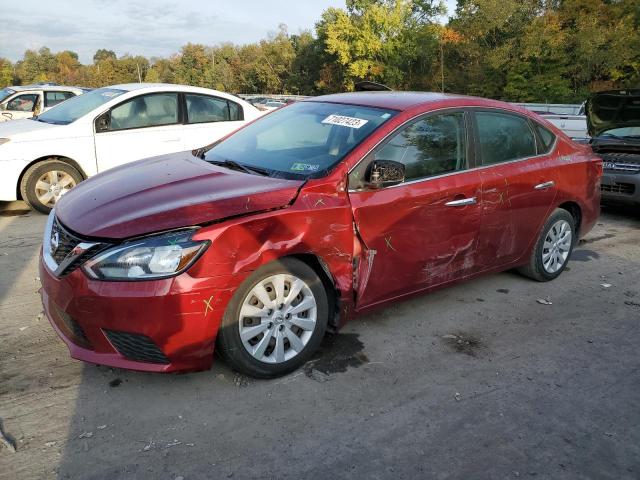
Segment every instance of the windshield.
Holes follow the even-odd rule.
[[[636,137],[640,136],[640,126],[632,126],[630,127],[626,127],[614,128],[606,131],[601,134],[607,136],[608,135],[618,137]]]
[[[101,88],[69,99],[59,104],[35,118],[39,121],[60,125],[65,125],[71,123],[114,98],[124,93],[126,90],[121,90],[109,88]]]
[[[277,110],[242,129],[225,140],[215,145],[206,154],[205,159],[209,161],[222,162],[229,160],[248,166],[266,170],[272,176],[294,179],[323,176],[346,156],[351,150],[396,113],[395,111],[368,107],[315,102],[300,102]]]
[[[8,97],[14,93],[16,91],[9,88],[2,88],[4,89],[0,90],[0,102],[1,102]]]

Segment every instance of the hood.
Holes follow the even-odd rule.
[[[615,128],[632,127],[640,127],[640,90],[622,90],[618,91],[611,91],[596,93],[586,102],[586,113],[588,129],[589,134],[593,137],[598,136],[607,131]]]
[[[61,198],[55,208],[56,214],[61,223],[81,236],[117,239],[122,239],[177,228],[202,224],[230,217],[283,207],[293,201],[303,181],[278,179],[239,172],[210,164],[194,156],[188,151],[138,161],[106,171],[82,183]]]
[[[2,122],[0,122],[0,138],[10,138],[18,140],[22,136],[26,134],[30,134],[35,132],[40,133],[53,130],[60,126],[28,119],[20,119],[18,120],[13,120]]]

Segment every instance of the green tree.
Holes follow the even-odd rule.
[[[116,60],[117,57],[114,51],[105,49],[101,49],[97,50],[93,57],[93,62],[96,63],[106,60]]]
[[[14,80],[13,77],[13,67],[12,63],[8,60],[0,57],[0,88],[3,88],[7,86],[12,85]]]

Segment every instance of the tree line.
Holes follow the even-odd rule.
[[[139,81],[178,83],[213,88],[233,93],[280,93],[313,95],[353,89],[358,80],[376,81],[400,90],[446,91],[523,102],[579,102],[590,92],[606,89],[640,87],[640,3],[636,0],[459,0],[446,26],[436,21],[445,11],[441,0],[346,0],[346,8],[327,8],[312,30],[291,34],[284,25],[261,41],[244,45],[227,43],[211,46],[188,43],[176,54],[166,58],[125,55],[118,58],[112,50],[101,49],[96,52],[90,65],[83,65],[75,52],[67,50],[55,53],[47,48],[26,51],[23,58],[15,63],[0,58],[0,86],[26,84],[44,81],[92,87]]]

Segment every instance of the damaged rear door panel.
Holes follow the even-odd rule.
[[[502,111],[473,109],[474,131],[476,139],[476,153],[482,189],[482,217],[478,243],[478,260],[483,270],[507,264],[525,255],[549,214],[557,193],[557,160],[550,155],[555,143],[544,144],[525,117]]]

